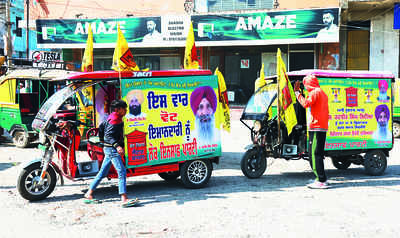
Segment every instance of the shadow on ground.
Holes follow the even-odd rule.
[[[142,206],[151,203],[169,202],[173,201],[180,205],[187,202],[211,199],[215,198],[222,199],[227,198],[226,194],[251,192],[250,196],[258,196],[253,193],[262,192],[277,192],[298,187],[304,187],[314,176],[311,171],[288,172],[270,175],[266,172],[263,176],[257,179],[249,179],[241,174],[237,176],[215,175],[212,176],[207,187],[202,189],[185,189],[179,179],[174,181],[167,182],[163,180],[139,181],[133,181],[129,178],[127,188],[128,192],[128,196],[132,198],[136,197],[140,198]],[[352,187],[377,187],[381,186],[387,189],[393,188],[400,185],[400,177],[398,173],[400,170],[400,165],[388,166],[388,172],[381,176],[369,176],[365,175],[363,167],[344,170],[328,169],[327,172],[332,188],[326,191],[332,192],[338,189],[342,189]],[[103,185],[98,188],[95,193],[95,197],[106,203],[119,201],[117,181],[113,179],[114,183]],[[51,196],[47,199],[38,203],[56,202],[70,200],[83,199],[83,195],[86,191],[88,185],[84,185],[79,192],[64,196]],[[55,189],[63,189],[63,187],[58,187]]]

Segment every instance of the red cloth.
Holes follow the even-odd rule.
[[[116,113],[118,112],[112,112],[108,117],[108,119],[106,120],[108,120],[110,124],[115,125],[121,123],[122,123],[122,118],[124,118]]]

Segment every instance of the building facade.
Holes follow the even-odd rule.
[[[211,0],[195,1],[187,0],[185,1],[166,1],[164,8],[152,6],[154,11],[140,15],[137,7],[127,4],[124,12],[115,12],[113,18],[106,14],[100,15],[93,15],[96,11],[85,11],[85,7],[81,6],[81,14],[77,14],[71,9],[72,3],[67,7],[58,6],[58,10],[53,10],[52,1],[46,1],[49,14],[37,17],[36,28],[38,35],[38,48],[47,48],[61,51],[64,60],[76,62],[75,68],[79,69],[86,40],[88,23],[94,30],[94,66],[95,70],[110,69],[116,37],[116,23],[120,23],[135,59],[140,68],[149,68],[153,70],[181,68],[182,64],[185,41],[189,23],[193,22],[196,44],[202,67],[214,70],[217,66],[224,73],[228,88],[232,92],[230,100],[233,105],[243,105],[254,91],[254,82],[258,76],[261,64],[265,63],[265,75],[275,74],[276,51],[280,48],[289,71],[307,68],[326,68],[339,69],[339,36],[340,10],[338,1],[306,1],[310,4],[296,2],[295,7],[290,1],[232,0]],[[162,37],[149,42],[144,40],[148,32],[147,25],[148,21],[154,21],[155,29]],[[323,22],[324,12],[330,12],[332,19],[332,33],[318,33],[327,26]],[[60,17],[56,17],[60,9],[69,9]],[[142,6],[146,10],[145,1],[140,1],[135,5]],[[135,13],[126,13],[130,9],[135,9]],[[173,11],[168,10],[168,6],[175,6]],[[112,9],[108,6],[103,5],[104,9]]]
[[[399,78],[399,30],[394,28],[395,15],[394,14],[395,0],[375,1],[361,1],[350,0],[344,2],[342,6],[342,13],[341,36],[340,42],[341,46],[341,62],[343,69],[352,70],[360,69],[362,70],[389,71]]]

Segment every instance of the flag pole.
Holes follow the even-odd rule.
[[[121,84],[122,86],[121,77],[121,73],[120,58],[120,49],[118,46],[117,55],[118,62],[117,64],[119,75],[120,86]],[[118,42],[118,38],[120,37],[120,26],[118,22],[117,43],[118,44],[119,40]],[[129,47],[128,48],[129,50]]]
[[[277,110],[278,118],[277,116],[278,122],[277,120],[278,128],[278,144],[280,144],[280,138],[281,140],[280,131],[280,116],[281,118],[280,111],[280,78],[279,78],[281,74],[280,73],[280,60],[278,58],[278,54],[277,57],[277,95],[278,101],[277,106]],[[278,53],[280,56],[280,50],[278,47]]]

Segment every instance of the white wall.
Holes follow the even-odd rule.
[[[393,30],[393,11],[386,14],[375,17],[371,19],[370,46],[370,70],[377,71],[391,71],[397,78],[399,71],[399,30]]]

